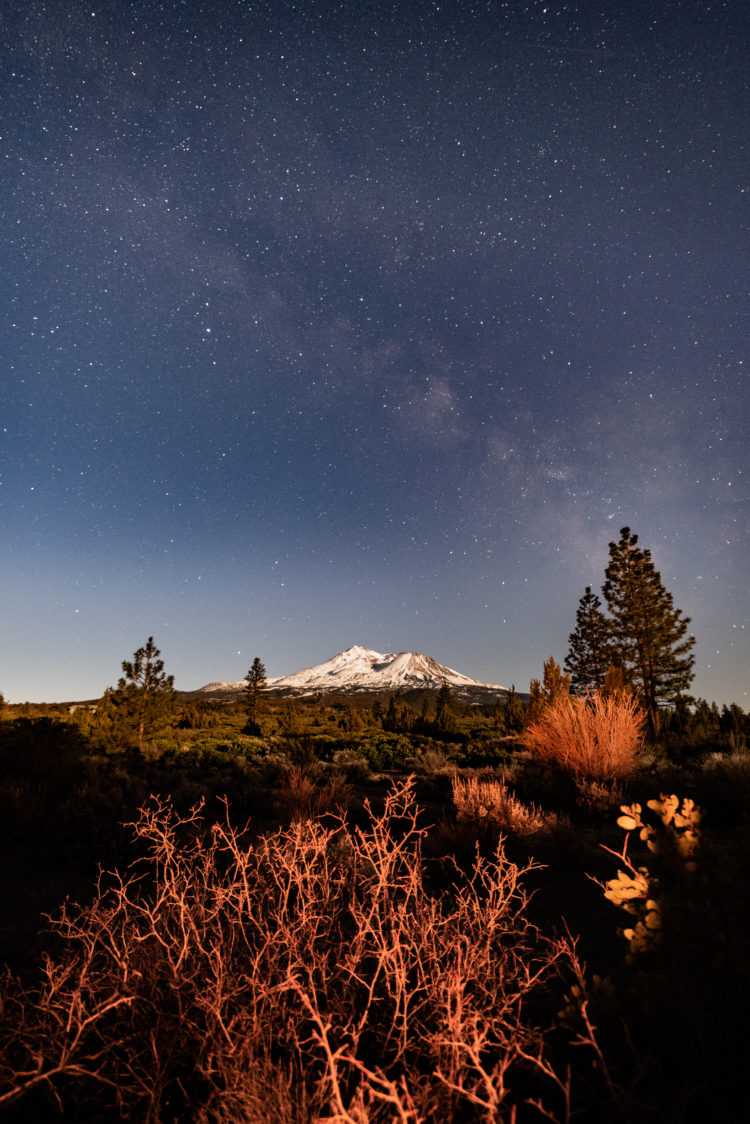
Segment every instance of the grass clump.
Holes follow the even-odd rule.
[[[472,775],[464,776],[456,773],[452,778],[452,797],[458,824],[467,827],[471,825],[514,835],[523,835],[535,833],[549,826],[550,816],[534,805],[525,804],[512,793],[502,779]]]
[[[611,781],[628,775],[635,769],[645,721],[645,717],[635,697],[624,695],[603,695],[597,693],[584,697],[561,696],[545,708],[541,714],[523,733],[520,740],[533,758],[542,763],[555,766],[579,779],[587,778],[602,781]]]

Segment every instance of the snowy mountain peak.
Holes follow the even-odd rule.
[[[408,651],[383,654],[360,646],[354,645],[323,663],[287,676],[269,679],[268,685],[270,689],[304,695],[321,692],[342,693],[384,693],[417,688],[437,689],[445,683],[459,692],[480,689],[494,691],[506,691],[502,686],[477,681],[421,653]],[[204,693],[244,689],[244,681],[230,683],[212,683],[201,689]]]

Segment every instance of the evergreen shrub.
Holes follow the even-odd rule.
[[[393,771],[405,768],[414,751],[413,741],[406,735],[395,733],[378,733],[357,740],[352,744],[353,748],[365,758],[372,769],[376,771]]]

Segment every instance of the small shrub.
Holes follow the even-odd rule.
[[[318,760],[314,739],[311,735],[303,733],[296,733],[282,736],[280,743],[285,758],[296,768],[308,771],[317,764]]]
[[[428,744],[419,748],[413,760],[416,773],[426,777],[450,776],[455,770],[451,757],[440,745]]]
[[[622,865],[614,878],[600,884],[608,900],[636,918],[635,926],[622,930],[622,934],[629,944],[627,958],[632,964],[641,954],[653,952],[661,942],[665,911],[674,931],[680,932],[680,941],[684,944],[683,936],[685,908],[689,917],[696,891],[696,874],[702,837],[701,812],[692,799],[662,794],[659,798],[649,800],[646,807],[653,814],[645,819],[641,804],[623,805],[617,823],[627,834],[621,851],[617,852],[603,845],[603,849],[617,858]],[[628,853],[629,834],[637,830],[639,838],[657,858],[659,872],[655,873],[646,866],[636,866]],[[681,916],[683,923],[676,923],[675,919]]]
[[[578,778],[591,778],[603,781],[626,776],[635,769],[645,718],[635,697],[593,694],[584,698],[562,697],[549,705],[538,719],[522,734],[521,741],[533,757],[542,763],[554,765]]]
[[[714,753],[700,766],[700,787],[702,792],[710,793],[712,801],[720,804],[725,813],[732,811],[734,818],[741,818],[750,803],[750,754],[744,752]]]
[[[335,777],[327,784],[319,784],[303,766],[296,766],[289,774],[277,797],[277,806],[283,819],[293,821],[311,819],[333,813],[339,813],[345,810],[351,799],[351,791],[348,785]]]
[[[601,816],[608,816],[616,807],[620,807],[625,797],[617,781],[604,781],[593,778],[584,777],[578,783],[578,789],[576,799],[576,805],[590,815]]]
[[[2,778],[0,782],[0,833],[12,836],[28,826],[29,822],[43,815],[44,809],[43,795],[39,786],[28,780]]]
[[[393,770],[404,768],[414,751],[412,741],[407,736],[396,733],[383,733],[373,735],[356,742],[353,748],[364,756],[374,771]]]
[[[483,778],[475,775],[464,777],[457,774],[452,777],[452,797],[456,812],[456,819],[459,830],[469,841],[489,836],[495,839],[501,834],[526,835],[535,833],[551,826],[557,818],[532,805],[524,804],[509,790],[504,781],[493,776]]]
[[[464,745],[457,749],[455,755],[457,760],[462,766],[469,767],[495,766],[509,761],[514,747],[513,739],[501,737],[481,737],[472,732],[472,737]]]
[[[332,761],[335,771],[344,777],[347,782],[354,783],[365,781],[370,777],[371,772],[369,763],[365,757],[349,747],[337,750],[334,754]]]
[[[265,748],[262,740],[241,734],[237,734],[223,737],[201,736],[187,741],[181,751],[184,754],[192,754],[193,758],[184,758],[192,761],[199,766],[204,763],[210,763],[223,758],[234,757],[253,760],[259,757]]]

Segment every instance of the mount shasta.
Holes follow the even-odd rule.
[[[267,688],[274,693],[302,696],[313,695],[322,692],[336,694],[384,694],[419,689],[439,689],[445,682],[458,697],[472,697],[479,695],[507,693],[507,688],[478,681],[444,665],[432,658],[416,652],[404,652],[384,654],[358,646],[353,646],[323,663],[283,677],[268,678]],[[245,680],[230,682],[213,682],[200,689],[200,693],[232,693],[246,689]]]

